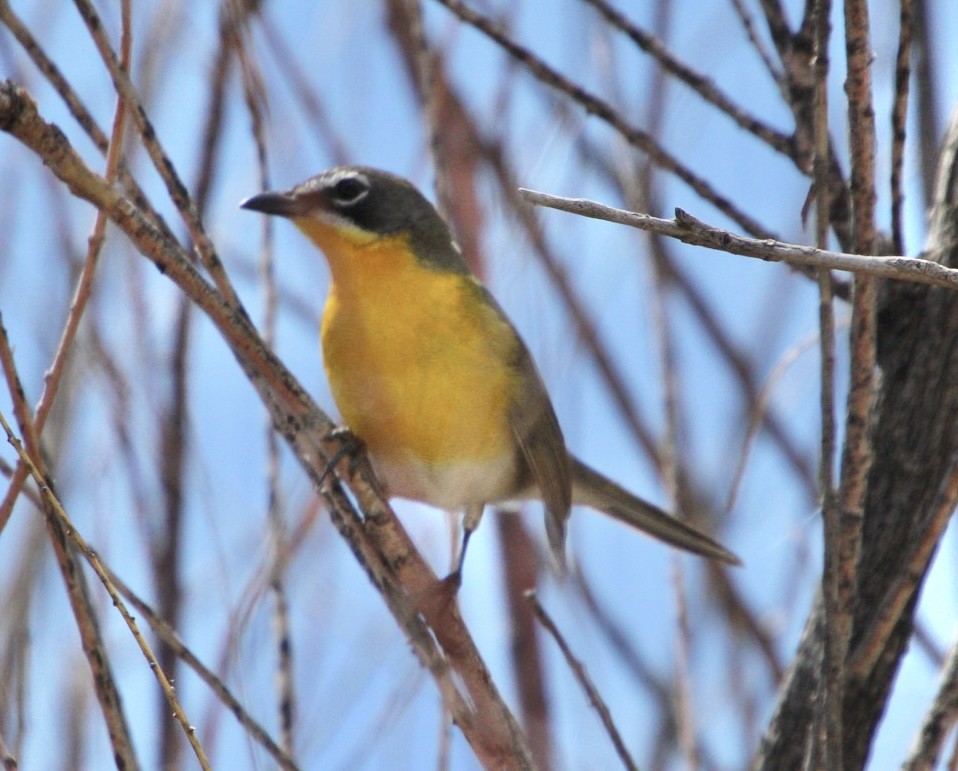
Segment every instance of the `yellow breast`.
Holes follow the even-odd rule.
[[[330,262],[333,280],[321,327],[324,362],[332,392],[346,424],[365,441],[372,455],[394,471],[393,488],[398,481],[403,489],[393,493],[428,500],[441,496],[427,491],[434,481],[441,488],[455,487],[457,480],[443,479],[444,470],[490,467],[500,479],[487,481],[495,487],[511,476],[515,446],[508,419],[518,379],[513,363],[517,342],[514,331],[498,310],[486,301],[477,282],[467,275],[437,271],[414,258],[402,238],[381,239],[358,247],[353,239],[325,232],[320,244]],[[441,497],[458,497],[465,503],[469,495],[445,488]],[[420,476],[420,490],[405,477]]]

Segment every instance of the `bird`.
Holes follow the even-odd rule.
[[[349,432],[361,441],[388,496],[419,501],[463,516],[463,536],[456,568],[450,576],[460,583],[466,548],[486,505],[537,499],[544,501],[547,539],[560,564],[564,566],[567,523],[573,504],[593,508],[675,547],[730,565],[742,564],[736,555],[698,529],[632,493],[578,459],[567,448],[557,416],[529,350],[502,308],[470,269],[446,222],[425,196],[409,181],[392,173],[367,166],[336,166],[286,190],[257,193],[239,203],[241,208],[290,220],[326,257],[331,278],[319,329],[324,367],[333,398]]]

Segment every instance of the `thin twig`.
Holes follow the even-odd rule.
[[[698,94],[702,99],[732,120],[736,125],[748,132],[776,151],[790,158],[795,158],[795,148],[791,137],[763,122],[738,105],[707,76],[694,70],[671,53],[657,36],[645,31],[604,0],[583,0],[597,10],[609,24],[625,33],[640,49],[651,56],[661,67],[657,72],[666,71]]]
[[[877,285],[873,276],[859,274],[854,277],[850,342],[851,354],[849,390],[846,401],[845,436],[841,460],[841,480],[837,495],[840,527],[836,559],[839,616],[836,620],[835,640],[840,646],[835,655],[844,659],[847,654],[856,602],[858,577],[869,472],[873,461],[872,425],[878,390],[876,357],[877,321],[876,317]],[[844,4],[847,71],[845,89],[848,97],[849,129],[852,162],[851,179],[854,248],[860,253],[871,253],[876,242],[874,216],[875,194],[875,131],[870,72],[871,60],[870,33],[867,3],[863,0],[847,0]]]
[[[13,403],[14,412],[32,462],[41,470],[39,482],[44,522],[80,637],[83,651],[92,676],[93,685],[109,736],[112,749],[118,765],[133,771],[139,767],[126,716],[123,711],[121,699],[83,573],[69,542],[69,536],[43,488],[53,488],[47,476],[39,436],[27,403],[24,390],[14,360],[12,347],[0,314],[0,362]],[[0,127],[5,124],[0,118]],[[27,468],[30,464],[20,464]]]
[[[174,717],[181,726],[193,749],[201,768],[208,771],[211,767],[191,725],[175,694],[173,687],[153,653],[148,641],[142,635],[134,618],[130,613],[103,566],[97,554],[82,537],[68,516],[52,489],[47,478],[43,475],[12,430],[1,411],[0,422],[9,442],[14,448],[39,486],[45,501],[49,504],[59,520],[64,532],[97,575],[141,650],[162,689]]]
[[[486,17],[457,0],[437,0],[464,21],[485,34],[543,83],[557,90],[612,127],[631,145],[643,152],[659,167],[679,178],[700,196],[712,204],[746,231],[760,238],[772,238],[771,232],[715,189],[705,180],[696,174],[674,155],[666,150],[646,132],[629,124],[613,106],[562,75],[526,48],[514,42]]]
[[[532,606],[537,618],[557,643],[568,666],[588,697],[590,703],[598,714],[603,726],[608,734],[623,765],[633,771],[638,771],[638,766],[631,757],[603,699],[593,683],[581,661],[575,657],[563,635],[538,600],[535,592],[527,592],[526,596]]]
[[[752,447],[769,409],[771,400],[776,388],[794,363],[820,340],[819,333],[813,333],[790,347],[779,359],[759,389],[754,400],[742,441],[742,447],[732,475],[725,507],[725,512],[731,512],[736,504],[739,491],[744,477]]]
[[[155,634],[191,669],[208,685],[222,703],[250,735],[252,739],[260,744],[275,759],[279,766],[290,771],[295,771],[297,767],[294,759],[272,739],[266,729],[253,718],[220,678],[206,666],[201,661],[183,641],[175,629],[154,611],[152,607],[130,589],[125,582],[108,567],[104,566],[111,581],[119,592],[147,622]]]

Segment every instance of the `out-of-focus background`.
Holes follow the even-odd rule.
[[[642,768],[744,768],[756,752],[818,588],[823,563],[818,481],[821,421],[818,287],[814,279],[786,267],[656,239],[622,226],[520,204],[518,186],[671,217],[675,207],[735,232],[812,245],[814,216],[802,221],[811,179],[784,150],[796,123],[781,86],[782,65],[765,15],[776,2],[620,2],[634,37],[585,0],[475,2],[468,6],[524,49],[517,59],[437,2],[422,2],[425,54],[407,2],[189,3],[133,4],[131,75],[161,143],[199,206],[214,244],[254,321],[272,336],[275,351],[330,414],[337,415],[322,372],[317,327],[329,277],[323,260],[292,227],[236,208],[239,200],[266,187],[287,187],[338,163],[363,163],[399,173],[446,206],[468,256],[521,332],[537,360],[570,446],[581,458],[668,509],[692,500],[696,521],[742,557],[744,567],[724,571],[678,553],[589,511],[576,511],[570,525],[570,575],[559,577],[548,560],[540,509],[531,505],[518,521],[534,542],[538,596],[601,692],[631,754]],[[282,694],[292,695],[291,754],[303,769],[478,767],[468,744],[444,716],[438,692],[284,447],[271,469],[265,409],[214,327],[110,226],[91,294],[42,443],[58,494],[76,527],[122,580],[171,622],[189,649],[222,678],[244,708],[280,742]],[[22,493],[0,535],[0,737],[22,768],[104,769],[112,764],[108,737],[40,510]],[[6,135],[0,138],[0,309],[29,405],[37,405],[64,324],[96,212],[54,180],[35,155]],[[522,669],[534,665],[543,674],[542,695],[538,757],[561,769],[614,768],[616,751],[553,640],[537,628],[531,659],[518,652],[504,578],[503,523],[489,515],[473,538],[460,597],[462,611],[507,702],[519,709]],[[25,87],[95,170],[106,161],[36,63],[37,49],[49,57],[107,136],[117,99],[110,77],[75,6],[26,1],[0,4],[0,74]],[[934,154],[958,95],[958,5],[919,1],[902,179],[904,254],[923,250]],[[946,537],[924,587],[912,637],[872,745],[872,768],[891,768],[905,758],[933,696],[956,623],[954,542]],[[142,767],[193,768],[196,762],[166,707],[150,669],[99,584],[86,575]],[[214,768],[271,768],[275,762],[190,667],[158,648]],[[879,229],[891,230],[892,114],[900,3],[876,0],[870,6]],[[716,194],[711,199],[627,141],[621,130],[530,70],[532,57],[608,104],[617,120],[642,132]],[[424,506],[397,501],[401,521],[440,575],[448,571],[457,536],[449,517]],[[849,169],[842,8],[833,10],[829,118],[838,163]],[[130,172],[181,239],[185,229],[132,128],[123,153]],[[785,143],[778,149],[689,86],[699,79]],[[836,384],[839,416],[848,382],[848,303],[838,299]],[[280,666],[273,576],[281,586],[292,657]],[[99,7],[109,39],[119,45],[119,3]],[[793,32],[803,17],[803,2],[780,7]],[[269,524],[271,474],[283,528]],[[8,481],[17,455],[4,444],[0,467]],[[661,48],[652,57],[635,43],[642,31]],[[719,198],[764,230],[750,233]],[[690,71],[684,78],[665,70],[666,55]],[[11,396],[3,388],[0,411],[11,417]],[[433,75],[424,97],[423,67]]]

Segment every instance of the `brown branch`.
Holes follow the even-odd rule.
[[[843,732],[842,709],[845,688],[846,662],[854,609],[849,605],[841,584],[841,519],[834,482],[834,469],[836,445],[835,390],[835,327],[831,271],[821,268],[818,272],[819,299],[820,383],[820,405],[821,424],[819,478],[824,538],[824,565],[821,584],[825,622],[822,663],[818,692],[822,705],[812,752],[823,758],[828,771],[843,771]],[[817,0],[814,4],[815,23],[814,148],[814,188],[816,192],[815,242],[818,249],[827,248],[829,213],[828,184],[830,145],[828,126],[828,78],[830,63],[828,51],[831,38],[831,0]]]
[[[826,593],[826,649],[836,670],[823,673],[827,677],[838,677],[842,688],[833,688],[832,693],[845,704],[845,663],[853,635],[854,610],[857,605],[864,522],[874,449],[872,436],[879,384],[877,378],[877,283],[873,276],[856,274],[853,285],[850,339],[850,382],[845,411],[845,435],[840,464],[841,478],[836,500],[838,516],[837,539],[830,544],[835,550],[833,569],[835,614],[828,614],[829,604]],[[854,251],[861,254],[873,254],[877,242],[874,219],[875,199],[875,131],[870,69],[872,60],[867,0],[844,0],[844,18],[847,73],[845,84],[849,116],[849,139],[851,147],[851,190]],[[854,713],[844,709],[841,744],[831,748],[828,757],[836,771],[845,768],[844,724],[854,720]]]

